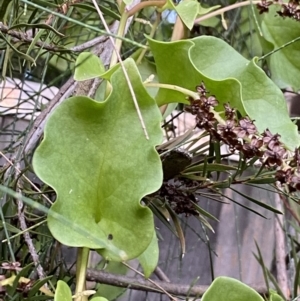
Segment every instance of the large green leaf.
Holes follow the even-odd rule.
[[[282,89],[291,87],[296,91],[300,91],[300,83],[299,79],[300,67],[299,53],[300,49],[300,44],[298,40],[297,42],[293,43],[287,47],[285,47],[269,56],[268,61],[268,65],[270,69],[272,80]],[[271,6],[269,13],[263,15],[263,19],[261,25],[263,36],[267,41],[273,45],[273,49],[265,49],[267,52],[276,49],[289,42],[299,37],[300,27],[300,23],[295,20],[288,18],[281,18],[276,14],[277,6]]]
[[[73,97],[63,102],[50,117],[46,124],[44,139],[36,151],[33,158],[33,165],[36,173],[43,181],[53,187],[57,194],[57,199],[50,210],[59,213],[69,220],[79,225],[94,236],[98,237],[104,243],[100,244],[87,237],[83,237],[76,231],[48,214],[48,222],[49,228],[55,238],[64,244],[76,247],[86,247],[98,249],[105,258],[116,260],[127,260],[139,256],[148,246],[152,240],[154,228],[153,217],[150,209],[140,204],[140,198],[160,188],[162,181],[162,168],[160,159],[155,149],[162,139],[162,132],[160,128],[160,122],[161,116],[154,100],[149,95],[143,85],[134,61],[130,59],[124,62],[134,89],[146,126],[150,139],[146,140],[125,78],[122,69],[118,69],[111,77],[112,91],[108,98],[103,102],[98,102],[86,97]]]
[[[144,274],[146,278],[149,278],[155,269],[158,263],[159,257],[159,250],[156,232],[154,231],[152,240],[150,244],[146,250],[138,257],[138,259],[143,269]]]
[[[202,301],[263,301],[264,299],[254,290],[248,286],[241,282],[235,279],[227,277],[217,277],[213,282],[206,292],[205,292],[203,296]]]
[[[195,87],[203,80],[208,90],[215,94],[220,103],[218,110],[223,110],[222,104],[226,102],[230,102],[231,106],[237,108],[242,115],[248,114],[252,120],[254,119],[259,131],[261,132],[268,128],[274,133],[279,133],[282,137],[282,141],[291,149],[299,145],[299,137],[297,131],[297,127],[290,121],[284,97],[281,91],[266,75],[263,70],[256,65],[255,58],[251,61],[244,58],[230,46],[223,41],[214,37],[203,36],[190,40],[166,43],[156,41],[149,39],[149,44],[155,59],[159,81],[161,83],[177,85],[195,91]],[[179,92],[172,90],[160,89],[157,95],[157,101],[159,105],[174,102],[178,102],[187,103],[186,96]]]

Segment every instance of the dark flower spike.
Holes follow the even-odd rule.
[[[209,96],[205,102],[204,100],[204,104],[209,107],[214,107],[218,105],[218,102],[215,96]]]
[[[237,137],[236,133],[234,132],[235,126],[235,122],[232,120],[226,120],[225,124],[218,124],[217,127],[218,131],[222,137],[226,138],[226,136],[235,137]]]
[[[230,120],[232,120],[236,118],[236,110],[230,107],[231,106],[227,103],[224,104],[225,112],[225,117]]]
[[[297,170],[300,170],[300,155],[299,148],[296,148],[295,151],[293,158],[290,163],[290,165],[297,168]]]
[[[269,6],[273,4],[273,1],[270,1],[262,0],[261,3],[257,3],[257,9],[259,10],[259,14],[262,14],[269,11]]]
[[[202,82],[201,85],[197,86],[196,89],[200,96],[206,96],[206,93],[208,93],[204,84],[204,82]]]
[[[289,168],[285,170],[280,169],[282,170],[277,170],[275,174],[275,178],[282,184],[289,184],[291,182],[292,174],[292,170],[293,169]]]
[[[287,152],[284,148],[279,147],[277,148],[272,149],[274,150],[269,150],[269,149],[265,151],[264,156],[266,157],[265,164],[268,166],[273,166],[277,165],[279,168],[282,164],[282,161]]]
[[[208,132],[213,127],[216,120],[214,116],[214,113],[208,111],[204,111],[204,110],[202,111],[198,111],[196,119],[197,125],[197,127],[206,129]]]
[[[263,137],[263,141],[266,146],[271,150],[272,150],[277,147],[282,146],[282,144],[279,139],[280,139],[281,136],[278,134],[273,135],[269,130],[270,129],[266,129],[262,135]]]
[[[252,135],[257,133],[257,129],[255,125],[253,123],[248,117],[243,117],[239,122],[239,126],[237,126],[234,130],[234,131],[237,135],[239,138],[243,138],[246,136]]]
[[[282,10],[277,12],[280,16],[285,17],[294,18],[294,16],[296,13],[298,9],[298,3],[294,1],[291,1],[287,4],[282,4]]]
[[[293,176],[291,178],[291,183],[288,185],[291,186],[297,190],[300,190],[300,174],[296,171],[295,171]]]
[[[242,150],[241,150],[245,156],[246,159],[249,159],[255,157],[262,157],[264,153],[260,148],[262,147],[263,143],[262,139],[258,139],[257,137],[252,137],[250,143],[246,143],[242,146]]]

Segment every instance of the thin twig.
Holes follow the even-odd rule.
[[[33,38],[26,33],[23,33],[19,31],[13,30],[9,30],[9,27],[4,25],[1,21],[0,24],[0,30],[1,32],[15,38],[11,41],[15,42],[19,42],[20,41],[25,43],[30,44],[33,42],[35,43],[35,46],[42,48],[49,51],[56,52],[80,52],[93,47],[103,42],[106,38],[106,36],[100,36],[95,38],[80,45],[69,48],[61,47],[51,44],[46,44],[45,42],[41,41],[34,41],[34,38]]]
[[[161,286],[160,285],[160,284],[156,282],[158,281],[154,281],[148,278],[147,281],[148,281],[159,289],[171,299],[171,300],[176,301],[177,301],[177,298],[174,297],[167,291]],[[145,277],[144,274],[132,267],[128,264],[124,262],[123,263],[124,265],[138,274],[143,277]]]
[[[240,7],[261,3],[261,1],[253,0],[255,1],[250,0],[249,1],[239,2],[233,4],[222,8],[207,14],[198,18],[194,21],[194,24],[198,24],[203,21],[211,18],[218,15],[221,15],[226,12]]]
[[[157,276],[159,280],[167,282],[170,282],[170,280],[167,276],[161,269],[161,268],[157,266],[154,271],[155,275]]]
[[[27,228],[25,231],[25,232],[27,232],[34,229],[35,228],[39,227],[40,226],[44,223],[46,223],[46,220],[42,220],[42,221],[38,223],[33,225],[34,226],[28,227]],[[10,239],[16,238],[17,237],[23,234],[24,231],[20,231],[20,232],[17,233],[11,236],[10,235]],[[4,239],[0,242],[3,243],[8,242],[8,239]]]
[[[19,31],[13,30],[9,30],[9,27],[5,26],[1,21],[0,23],[0,30],[1,32],[10,36],[14,38],[13,42],[17,42],[21,41],[25,43],[31,44],[33,41],[35,44],[35,45],[46,50],[54,52],[59,52],[69,50],[67,49],[58,47],[58,46],[50,44],[45,44],[44,42],[40,41],[38,41],[34,42],[34,39],[26,34],[27,33],[22,33]]]
[[[21,198],[17,198],[18,217],[19,221],[21,230],[24,231],[23,235],[26,243],[28,247],[29,252],[31,256],[37,271],[38,276],[41,280],[45,278],[45,273],[41,264],[40,263],[39,257],[36,250],[29,233],[27,230],[27,225],[25,220],[24,209],[24,204]],[[18,170],[20,170],[20,168],[19,163],[14,167]],[[17,186],[17,193],[18,191],[21,195],[21,189]],[[16,172],[15,177],[18,182],[18,175]]]
[[[47,200],[49,204],[53,204],[51,200],[44,194],[41,191],[29,178],[22,173],[20,168],[19,164],[14,164],[0,149],[0,156],[2,156],[7,162],[10,166],[10,167],[14,168],[17,172],[16,174],[17,176],[22,175],[22,176],[37,192],[42,193],[41,195]]]
[[[102,30],[97,27],[90,25],[86,23],[83,23],[77,20],[72,18],[56,12],[46,7],[41,6],[28,0],[21,0],[22,2],[34,7],[54,15],[55,16],[59,17],[64,20],[68,21],[74,24],[79,25],[91,30],[107,36],[111,36],[117,39],[121,39],[122,40],[138,47],[145,48],[146,48],[146,46],[137,42],[133,41],[133,40],[118,36],[115,34]]]
[[[89,41],[83,43],[83,44],[75,46],[70,48],[71,51],[76,52],[80,52],[93,47],[99,44],[104,42],[108,38],[105,36],[99,36]]]
[[[136,5],[130,9],[127,13],[129,17],[133,16],[133,15],[141,10],[146,7],[152,6],[163,7],[166,3],[168,1],[162,0],[150,0],[148,1],[144,1]]]
[[[119,61],[121,67],[124,73],[125,78],[127,82],[129,90],[133,100],[141,125],[145,135],[146,139],[149,140],[149,136],[142,116],[136,97],[136,96],[131,83],[127,72],[123,62],[119,53],[115,45],[115,43],[111,35],[110,30],[99,7],[96,1],[97,0],[92,0],[94,6],[102,22],[107,33],[109,33],[109,38],[112,44],[117,57]]]
[[[87,269],[86,280],[90,281],[94,281],[98,283],[112,285],[114,286],[143,291],[160,293],[164,292],[154,284],[145,279],[123,275],[112,274],[107,272],[94,269]],[[153,281],[170,294],[180,296],[199,297],[203,295],[209,286],[205,285],[197,285],[193,286],[176,283],[168,283],[170,282],[155,280],[157,281]],[[265,288],[264,284],[260,285],[250,286],[260,294],[265,296],[269,294],[268,293]],[[72,268],[70,272],[74,276],[76,273],[76,268]]]

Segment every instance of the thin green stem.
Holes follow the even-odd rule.
[[[203,21],[215,16],[220,15],[226,12],[237,8],[254,4],[261,3],[261,1],[256,1],[258,0],[252,1],[251,0],[249,1],[239,2],[222,8],[213,12],[207,14],[198,18],[194,21],[194,24],[198,24]]]
[[[258,59],[258,61],[260,61],[264,59],[278,51],[284,48],[293,44],[294,43],[299,41],[300,39],[300,37],[297,38],[292,40],[277,48],[266,54]]]
[[[54,11],[45,7],[39,5],[28,0],[21,0],[22,2],[27,4],[31,6],[42,10],[59,17],[64,20],[66,20],[74,24],[76,24],[102,34],[108,36],[123,40],[131,44],[141,48],[145,48],[145,45],[143,45],[130,39],[125,38],[121,36],[116,35],[112,33],[98,28],[85,23],[83,23],[73,18],[68,17],[60,13]]]
[[[11,259],[14,263],[16,260],[14,254],[13,247],[12,249],[10,238],[8,233],[8,229],[7,229],[4,215],[2,209],[2,205],[0,205],[0,217],[2,221],[3,225],[2,224],[3,228],[7,241],[7,243],[9,251],[11,258]]]
[[[218,113],[220,112],[216,112],[212,107],[210,110],[210,113],[211,111],[214,115],[215,120],[216,119],[218,123],[223,125],[226,124],[225,120],[222,118],[220,114],[223,112]]]
[[[151,31],[149,35],[150,38],[153,38],[157,29],[158,26],[161,20],[161,13],[158,12],[157,15],[156,19],[151,29]],[[147,49],[142,49],[142,51],[139,56],[136,62],[138,64],[140,64],[147,51]]]
[[[126,9],[126,4],[122,1],[118,1],[119,7],[120,16],[121,15],[123,15]]]
[[[115,65],[117,64],[118,60],[117,52],[120,53],[121,48],[122,44],[122,40],[121,39],[117,39],[115,42],[115,50],[112,55],[110,64],[110,68]],[[117,36],[121,36],[122,38],[124,35],[125,29],[128,18],[128,13],[124,12],[121,17],[119,27],[117,32]]]
[[[37,223],[23,231],[21,231],[16,234],[11,236],[10,239],[16,238],[17,237],[25,233],[26,232],[31,230],[41,225],[47,221],[45,220],[40,221],[42,222]],[[2,243],[8,242],[8,241],[7,237],[6,239],[2,240],[1,244]]]
[[[140,3],[136,5],[131,9],[127,12],[129,18],[130,17],[132,16],[141,10],[146,7],[152,6],[163,7],[166,3],[166,1],[164,0],[148,0],[150,1],[146,1],[140,2]]]
[[[85,291],[86,275],[88,261],[89,255],[89,248],[84,247],[82,248],[78,248],[77,258],[76,275],[76,290],[75,288],[76,301],[88,301],[88,297],[83,295],[82,292]]]
[[[172,90],[180,92],[186,95],[191,97],[196,100],[197,99],[199,99],[199,94],[190,90],[183,88],[179,86],[169,84],[153,83],[145,83],[144,85],[147,87],[155,87]]]
[[[137,99],[132,85],[130,79],[123,62],[120,54],[111,36],[109,38],[112,44],[118,60],[123,71],[126,82],[127,82],[130,93],[139,119],[146,138],[149,141],[149,137],[143,117],[141,113]],[[99,7],[96,1],[97,0],[92,0],[92,1],[103,24],[105,28],[108,33],[110,32],[109,28]],[[127,14],[123,13],[122,19],[128,18]],[[120,31],[121,25],[121,23],[119,29]],[[125,25],[123,25],[125,29]]]

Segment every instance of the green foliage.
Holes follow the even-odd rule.
[[[194,20],[195,20],[198,14],[199,7],[199,3],[197,1],[193,0],[184,0],[174,7],[176,9],[175,10],[180,17],[183,22],[187,27],[187,28],[191,30],[194,24]]]
[[[300,63],[298,57],[300,46],[299,42],[295,42],[286,47],[285,47],[274,53],[268,57],[268,65],[270,69],[271,78],[281,89],[288,88],[293,88],[294,91],[300,91],[300,84],[298,79],[300,68]],[[297,38],[299,38],[300,23],[290,18],[280,18],[275,14],[279,7],[272,6],[269,13],[263,15],[261,26],[263,37],[270,44],[264,44],[274,46],[264,49],[268,52],[272,51]]]
[[[58,197],[51,210],[58,212],[100,238],[104,244],[96,244],[87,237],[83,237],[57,220],[48,216],[48,222],[49,228],[55,238],[70,246],[82,246],[98,249],[102,249],[101,254],[108,258],[116,260],[127,260],[139,256],[149,245],[153,237],[154,226],[151,210],[139,204],[140,198],[160,188],[162,179],[161,162],[153,146],[160,144],[162,137],[162,133],[160,129],[160,114],[153,99],[149,96],[143,86],[135,65],[132,60],[127,60],[125,64],[137,98],[150,138],[146,141],[122,70],[118,69],[111,77],[112,91],[107,100],[102,103],[94,101],[86,97],[74,97],[67,100],[60,105],[48,120],[45,130],[45,138],[36,151],[33,160],[33,165],[36,172],[42,180],[54,188]],[[114,255],[109,251],[116,248],[120,251]]]
[[[68,285],[63,281],[59,280],[57,283],[57,286],[55,292],[54,301],[71,301],[72,299],[72,294],[70,289]]]
[[[159,82],[167,84],[177,85],[192,90],[203,81],[209,91],[213,91],[220,103],[223,104],[229,102],[232,107],[237,108],[242,115],[246,114],[255,121],[257,128],[261,132],[268,128],[274,133],[278,133],[282,136],[282,140],[289,148],[293,149],[299,145],[299,137],[297,131],[297,127],[290,121],[285,100],[282,93],[278,88],[266,75],[262,69],[257,66],[255,59],[248,61],[222,40],[212,37],[203,36],[192,40],[167,43],[156,41],[149,39],[149,45],[154,56],[157,67],[157,71]],[[172,102],[176,102],[187,103],[186,96],[180,92],[172,90],[160,89],[157,96],[157,101],[159,105]],[[223,110],[222,106],[218,110]],[[172,68],[168,68],[171,64]]]
[[[21,77],[39,75],[43,81],[47,76],[47,68],[52,64],[59,73],[70,72],[75,64],[75,80],[80,81],[98,78],[108,80],[100,88],[94,99],[78,96],[64,100],[47,121],[44,138],[33,157],[33,166],[36,173],[45,184],[41,191],[53,197],[52,186],[58,198],[48,211],[40,194],[26,187],[16,171],[10,179],[1,169],[5,187],[0,184],[0,190],[35,209],[31,212],[24,208],[25,220],[32,222],[46,218],[39,213],[47,214],[48,226],[54,238],[69,246],[95,248],[107,260],[117,260],[110,263],[107,272],[125,274],[126,270],[120,261],[137,258],[147,279],[158,264],[159,250],[151,209],[180,241],[182,255],[188,250],[181,221],[167,195],[153,197],[153,193],[160,193],[163,178],[161,161],[154,147],[165,153],[183,146],[198,162],[182,167],[175,159],[168,179],[165,167],[164,180],[181,180],[179,187],[169,190],[190,205],[190,210],[204,227],[214,230],[206,218],[218,221],[212,214],[201,207],[195,197],[192,201],[189,197],[207,188],[213,192],[205,195],[213,200],[220,196],[237,203],[219,189],[228,188],[248,201],[276,213],[281,211],[233,188],[233,184],[274,184],[277,180],[273,165],[266,174],[263,167],[249,176],[242,174],[259,159],[245,157],[241,150],[238,166],[232,166],[222,161],[220,146],[225,140],[213,141],[215,137],[191,150],[194,144],[210,135],[204,127],[206,133],[190,140],[194,132],[192,127],[183,135],[162,143],[161,120],[174,110],[178,103],[188,104],[187,95],[197,95],[195,87],[203,81],[211,94],[215,94],[220,102],[213,114],[223,119],[223,104],[228,103],[242,115],[254,119],[260,133],[268,127],[273,134],[279,133],[283,142],[291,150],[300,145],[297,127],[290,121],[281,88],[292,87],[295,91],[299,90],[299,42],[275,51],[294,39],[298,39],[299,25],[295,20],[274,17],[277,8],[270,7],[270,14],[259,15],[256,33],[248,19],[249,7],[241,9],[242,13],[234,19],[222,9],[199,23],[201,37],[182,41],[165,43],[151,39],[170,40],[165,24],[159,23],[159,8],[147,7],[141,12],[135,12],[136,17],[127,39],[123,35],[130,0],[121,2],[105,1],[99,6],[107,21],[121,20],[117,34],[106,33],[98,17],[98,12],[92,3],[61,1],[4,0],[0,5],[0,19],[7,28],[0,31],[0,61],[4,78],[19,68]],[[117,38],[117,48],[124,41],[141,49],[120,50],[123,59],[135,52],[133,57],[124,61],[150,140],[146,139],[123,71],[118,63],[107,71],[100,59],[89,50],[76,56],[77,50],[71,49],[102,34],[107,34]],[[263,300],[255,291],[235,279],[218,277],[203,296],[202,301],[259,301]],[[6,203],[1,211],[0,230],[4,232],[10,251],[5,251],[5,261],[28,257],[26,252],[32,248],[22,245],[21,254],[14,254],[13,248],[21,242],[20,217],[15,204]],[[162,9],[171,9],[177,13],[186,27],[192,31],[196,19],[218,9],[219,5],[209,7],[194,0],[183,0],[176,4],[170,0]],[[41,234],[39,228],[32,231],[37,236],[34,246],[38,253],[44,253],[46,272],[55,273],[61,279],[67,279],[55,264],[55,256],[44,245],[43,236],[49,235],[48,229]],[[22,269],[16,276],[12,273],[6,292],[13,300],[19,300],[21,277],[28,277],[35,268],[24,260]],[[284,169],[279,170],[290,180],[289,187],[294,188],[299,184],[297,156],[287,158],[277,154]],[[102,285],[91,301],[111,301],[127,289]],[[72,293],[68,283],[59,280],[56,285],[54,301],[72,301]],[[28,289],[28,299],[40,300],[48,298],[39,292],[51,276],[33,282]],[[284,295],[273,276],[265,267],[259,251],[258,261],[262,265],[266,282],[271,281],[282,296]],[[243,44],[253,47],[258,55],[263,50],[267,58],[266,63],[241,49]],[[13,159],[27,164],[31,151],[23,154],[23,143]],[[85,261],[81,258],[76,277],[84,288]],[[293,296],[297,295],[300,265],[294,249],[296,272]],[[270,289],[269,301],[283,301],[282,297]],[[22,189],[23,194],[34,194],[33,200],[14,192],[8,187]],[[150,53],[144,51],[146,41],[142,34],[149,32]],[[223,23],[228,20],[229,30],[220,32],[220,15]],[[271,73],[271,80],[259,66],[260,62]],[[161,115],[157,107],[169,104],[167,109]],[[254,147],[246,139],[239,147]],[[57,78],[51,74],[49,82],[56,84]],[[290,162],[294,173],[285,173]],[[169,89],[158,88],[159,84],[169,84]],[[239,34],[232,32],[236,21]],[[213,127],[218,130],[218,119],[213,121]],[[279,149],[283,146],[276,140],[275,148]],[[43,67],[33,72],[38,62]],[[263,147],[274,152],[266,142]],[[240,205],[260,215],[249,206]],[[8,238],[12,234],[16,234],[10,243]],[[222,36],[223,41],[210,35]],[[196,182],[195,186],[188,186],[192,181]],[[81,298],[81,291],[75,298]],[[85,249],[85,259],[89,251]],[[155,74],[154,80],[148,77]],[[47,256],[51,253],[49,264]],[[257,45],[259,38],[262,46]],[[209,30],[202,28],[209,25]],[[226,176],[220,180],[221,174]]]
[[[153,237],[148,247],[138,258],[139,261],[143,269],[144,274],[146,278],[149,278],[158,264],[159,256],[159,252],[158,243],[155,231],[153,233]]]
[[[106,298],[102,297],[95,297],[90,300],[92,301],[108,301]]]
[[[122,295],[126,290],[126,288],[123,288],[99,283],[96,286],[97,293],[93,296],[93,300],[97,297],[104,297],[108,300],[114,300],[118,297]],[[112,262],[112,261],[108,263],[106,269],[105,267],[105,271],[109,273],[121,275],[125,275],[127,273],[128,269],[123,263],[117,262]],[[103,267],[103,261],[105,265],[104,259],[98,266],[97,269],[102,269]]]
[[[270,296],[269,301],[284,301],[284,300],[280,295],[275,292],[277,291],[271,290],[270,291]]]
[[[100,77],[105,71],[105,69],[103,64],[99,58],[95,55],[89,52],[82,52],[78,57],[76,61],[77,66],[76,66],[74,75],[74,79],[77,81],[82,81],[92,79],[96,77]]]
[[[264,299],[254,290],[248,286],[237,280],[232,278],[226,277],[217,277],[213,282],[206,292],[205,292],[203,296],[202,301],[263,301]]]

